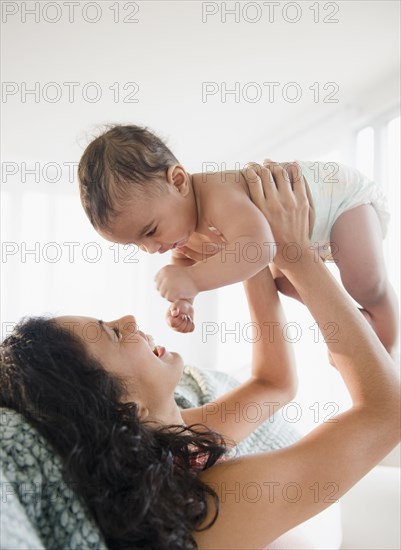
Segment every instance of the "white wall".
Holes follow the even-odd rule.
[[[200,171],[204,162],[226,163],[229,168],[268,156],[278,160],[332,158],[353,163],[353,133],[373,118],[399,106],[399,3],[390,1],[319,2],[319,14],[316,2],[283,2],[270,13],[266,2],[119,2],[119,19],[116,23],[116,2],[81,2],[72,15],[70,2],[3,2],[2,196],[1,215],[2,259],[1,314],[3,335],[22,315],[78,313],[110,320],[128,312],[136,314],[143,329],[152,332],[157,340],[181,352],[188,362],[234,372],[249,363],[250,347],[242,331],[248,320],[240,284],[199,296],[196,301],[197,330],[189,336],[172,333],[163,322],[166,305],[154,289],[153,276],[168,258],[147,256],[137,251],[129,264],[128,251],[121,250],[117,261],[114,250],[96,235],[80,209],[75,167],[87,142],[100,124],[111,122],[145,124],[159,132],[190,172]],[[319,395],[322,405],[338,401],[342,408],[347,402],[337,373],[327,365],[325,346],[309,327],[314,323],[302,306],[284,298],[289,321],[297,322],[303,330],[299,343],[294,344],[301,370],[301,385],[298,400],[303,404],[302,427],[310,428],[315,422],[310,408]],[[240,323],[239,341],[232,335],[222,344],[223,321],[228,329]],[[218,323],[218,335],[208,338],[204,334],[211,323]],[[270,102],[265,82],[278,82]],[[24,247],[31,249],[37,244],[38,257],[25,254]],[[206,84],[217,93],[201,97]],[[224,86],[239,93],[222,96]],[[236,10],[234,15],[224,14],[224,6]],[[25,89],[36,89],[38,96],[23,93]],[[301,90],[299,101],[291,101],[295,92]],[[36,165],[38,174],[23,173]],[[130,14],[138,22],[123,22]],[[95,91],[102,93],[98,101],[93,101]],[[100,260],[91,262],[97,251]],[[74,98],[69,92],[74,84]]]

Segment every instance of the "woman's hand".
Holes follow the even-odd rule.
[[[300,258],[303,252],[311,246],[309,238],[309,203],[304,178],[295,178],[291,184],[287,171],[277,163],[270,162],[264,166],[254,163],[249,163],[243,173],[248,185],[251,199],[264,215],[270,224],[275,239],[276,249],[274,262],[279,269],[283,269]]]
[[[315,213],[312,196],[309,186],[303,175],[301,167],[297,162],[276,163],[270,159],[264,159],[263,165],[268,168],[271,163],[273,165],[278,164],[286,170],[288,174],[293,188],[295,182],[296,182],[300,179],[304,180],[306,192],[309,203],[309,237],[311,237],[313,230],[315,219]]]

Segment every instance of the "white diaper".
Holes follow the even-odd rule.
[[[323,247],[330,241],[330,232],[337,218],[344,212],[364,204],[372,204],[378,215],[381,226],[383,240],[386,235],[390,216],[386,197],[379,185],[357,170],[335,162],[320,162],[298,161],[309,186],[316,213],[316,217],[311,238],[312,243],[316,246]]]

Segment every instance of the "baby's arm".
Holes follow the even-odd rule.
[[[193,298],[201,291],[214,289],[248,279],[272,262],[277,247],[268,222],[250,200],[245,188],[232,185],[229,189],[226,183],[218,182],[208,188],[202,189],[202,224],[220,236],[224,242],[217,254],[208,257],[206,248],[206,254],[199,253],[199,259],[191,265],[191,260],[185,266],[182,261],[177,264],[164,267],[158,273],[155,278],[157,288],[162,296],[173,303],[180,298]],[[283,179],[291,187],[299,180],[300,167],[293,163],[286,163]],[[309,214],[309,233],[311,233],[315,217]],[[312,200],[307,186],[307,195],[312,211]],[[240,175],[245,179],[249,179],[246,171]],[[272,184],[274,185],[273,175],[269,172]]]
[[[188,257],[187,256],[176,249],[175,248],[172,252],[171,259],[171,264],[183,267],[188,267],[194,265],[196,262],[192,259]]]
[[[218,231],[224,241],[220,251],[213,256],[200,260],[187,267],[180,265],[167,265],[157,273],[155,279],[157,288],[161,295],[171,302],[181,299],[188,299],[193,298],[201,291],[209,290],[248,279],[268,265],[274,256],[274,239],[266,219],[251,201],[243,188],[235,187],[228,189],[226,184],[213,186],[212,191],[204,198],[202,206],[204,219],[204,223]]]
[[[194,264],[188,270],[198,292],[217,288],[248,279],[265,267],[274,259],[274,238],[266,219],[250,200],[244,190],[237,188],[231,188],[227,193],[227,188],[222,185],[215,186],[206,206],[206,213],[209,225],[217,229],[224,236],[225,243],[217,254]]]
[[[166,313],[166,320],[168,324],[172,329],[182,333],[192,332],[195,328],[194,319],[194,311],[193,304],[194,298],[188,299],[179,299],[173,302],[169,307]],[[196,261],[189,258],[177,250],[172,250],[171,264],[182,267],[188,267],[194,264]]]

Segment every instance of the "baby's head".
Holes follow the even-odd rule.
[[[86,214],[97,232],[107,239],[124,244],[135,243],[148,252],[164,252],[187,240],[196,227],[196,207],[189,175],[161,139],[145,128],[133,125],[121,126],[117,125],[112,127],[89,144],[81,158],[78,169],[81,201]]]

